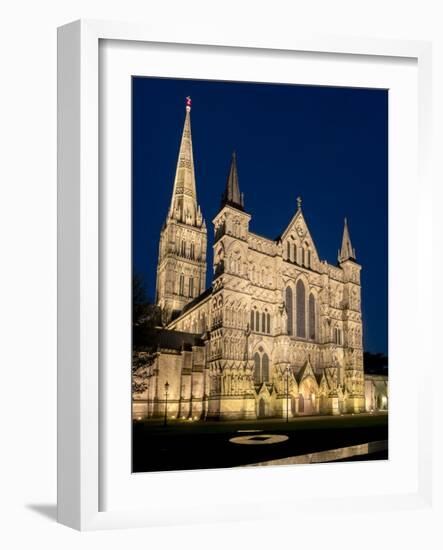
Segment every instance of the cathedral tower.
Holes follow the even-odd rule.
[[[186,112],[170,206],[167,217],[160,234],[159,253],[157,270],[156,303],[163,310],[165,320],[168,321],[188,303],[205,291],[206,270],[207,230],[200,207],[197,203],[190,116],[191,108],[191,100],[188,96],[186,100]]]
[[[244,201],[239,186],[236,155],[233,153],[229,172],[221,202],[220,210],[213,220],[215,233],[214,244],[214,275],[212,289],[212,322],[209,347],[210,389],[208,408],[208,416],[222,419],[239,418],[247,419],[256,417],[252,377],[252,366],[248,360],[249,316],[250,306],[248,268],[248,242],[250,215],[244,211]]]
[[[351,242],[347,220],[345,217],[341,249],[338,256],[339,265],[343,272],[344,293],[343,314],[344,342],[344,382],[347,398],[347,412],[363,412],[365,407],[364,398],[364,381],[363,358],[362,328],[360,275],[361,267],[356,261],[356,254]]]

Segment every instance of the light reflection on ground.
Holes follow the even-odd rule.
[[[279,443],[288,440],[288,436],[284,435],[266,434],[261,434],[257,435],[239,436],[228,439],[232,443],[249,445],[253,445],[272,444]]]
[[[311,453],[284,458],[260,462],[247,465],[248,466],[270,466],[281,465],[304,464],[309,464],[329,462],[341,460],[345,460],[352,457],[369,455],[374,453],[388,450],[388,440],[380,440],[351,446]]]

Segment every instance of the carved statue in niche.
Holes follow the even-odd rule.
[[[287,319],[288,319],[287,315],[286,306],[284,302],[283,302],[278,306],[280,325],[280,330],[281,334],[287,334]]]

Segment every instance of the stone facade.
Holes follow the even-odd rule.
[[[387,407],[387,380],[385,376],[386,400],[374,396],[380,389],[373,381],[365,378],[363,367],[360,266],[357,262],[346,220],[337,265],[331,265],[319,257],[299,199],[293,216],[282,235],[273,240],[249,231],[251,216],[245,209],[243,196],[240,192],[236,158],[234,153],[220,209],[214,219],[214,254],[212,286],[204,292],[206,268],[206,228],[202,213],[197,204],[190,123],[190,108],[188,104],[170,210],[161,232],[157,281],[157,302],[165,311],[166,333],[188,335],[187,344],[176,338],[174,350],[160,345],[148,372],[148,390],[134,400],[134,417],[163,416],[168,399],[167,413],[170,417],[200,419],[254,419],[258,417],[292,417],[296,415],[358,413]]]

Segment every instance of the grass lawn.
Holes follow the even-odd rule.
[[[133,472],[232,467],[324,450],[331,449],[388,438],[388,414],[335,416],[332,417],[299,417],[286,422],[280,419],[273,419],[257,421],[215,422],[168,421],[166,428],[161,421],[145,421],[133,422]],[[262,434],[280,434],[288,436],[288,440],[281,443],[266,445],[239,445],[229,442],[230,437],[249,435],[238,430],[262,430]],[[387,458],[383,455],[376,458]]]

